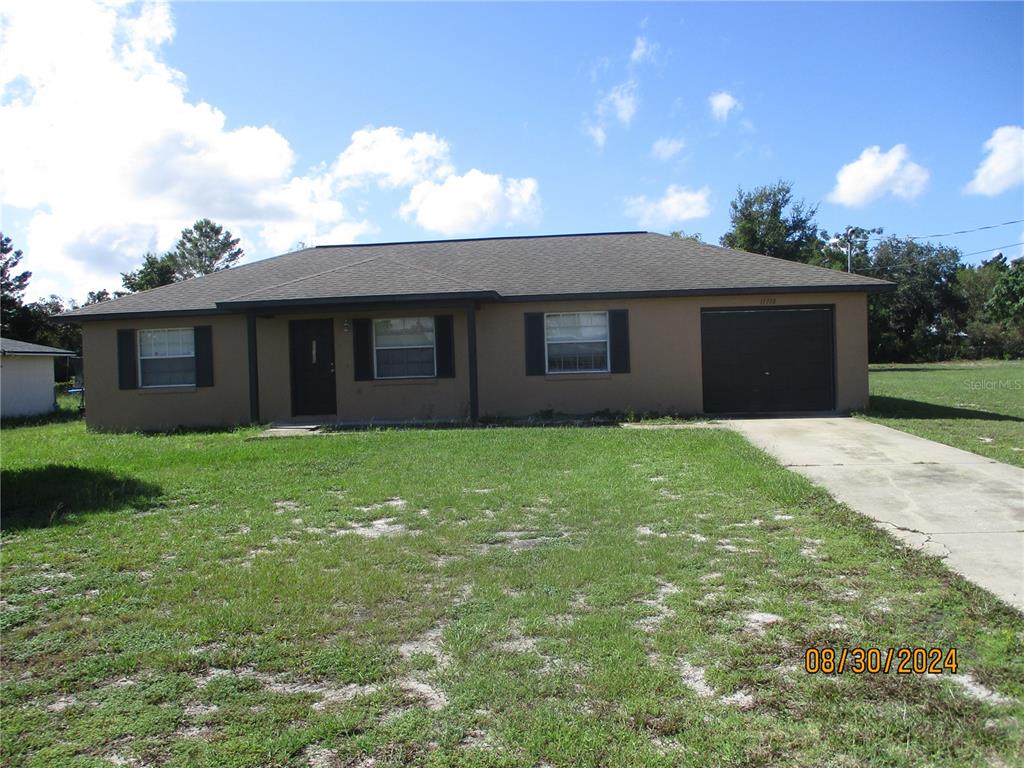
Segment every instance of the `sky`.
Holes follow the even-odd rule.
[[[21,268],[33,271],[27,298],[54,294],[81,301],[90,290],[120,288],[120,273],[137,267],[145,252],[170,249],[184,227],[206,216],[240,236],[249,261],[307,245],[624,230],[687,231],[714,243],[729,227],[729,204],[736,191],[788,179],[798,197],[818,206],[817,221],[832,233],[851,225],[884,228],[886,234],[922,236],[1024,220],[1024,3],[675,3],[587,4],[109,3],[0,0],[0,229],[25,253]],[[1000,249],[1012,258],[1024,254],[1024,223],[939,238],[976,263]]]

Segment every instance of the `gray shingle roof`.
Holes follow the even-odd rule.
[[[0,354],[5,355],[41,355],[64,356],[73,356],[76,354],[72,351],[0,337]]]
[[[80,318],[156,313],[200,313],[281,304],[347,302],[447,297],[501,300],[603,295],[670,295],[802,291],[880,291],[892,286],[886,281],[647,232],[497,238],[320,247],[310,248],[75,310],[63,317]]]

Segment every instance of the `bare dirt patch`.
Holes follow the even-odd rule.
[[[424,680],[413,677],[400,678],[396,683],[398,688],[415,699],[423,703],[429,710],[436,711],[442,709],[447,706],[448,700],[445,693]]]
[[[496,549],[508,549],[514,551],[521,551],[540,546],[565,538],[568,534],[563,531],[551,534],[520,530],[505,530],[496,532],[492,536],[496,541],[480,544],[476,550],[481,553],[486,553]]]
[[[337,535],[353,534],[372,539],[409,533],[414,536],[419,531],[411,531],[402,523],[397,522],[397,518],[387,517],[360,524],[352,524],[348,529],[340,530]]]
[[[966,695],[975,700],[995,705],[1008,705],[1017,703],[1016,699],[996,692],[980,683],[969,672],[942,677],[955,683]]]
[[[393,497],[383,501],[364,506],[356,507],[359,512],[373,512],[388,508],[397,509],[404,509],[408,503],[405,500],[398,497]]]
[[[749,634],[763,634],[767,627],[783,621],[782,617],[774,614],[763,612],[751,612],[744,615],[745,622],[743,631]]]
[[[204,688],[214,679],[224,676],[231,676],[258,680],[267,691],[280,694],[308,694],[320,699],[311,706],[315,710],[322,710],[332,704],[347,702],[358,696],[373,693],[378,689],[376,685],[349,684],[338,687],[324,682],[297,678],[281,673],[276,674],[264,673],[248,667],[240,667],[232,669],[212,668],[201,674],[192,676],[193,682],[200,688]]]
[[[658,583],[658,588],[653,596],[639,601],[644,605],[654,609],[654,613],[639,620],[636,625],[646,633],[653,633],[665,620],[674,615],[674,611],[666,605],[666,601],[669,596],[681,592],[680,588],[670,583],[662,581]]]

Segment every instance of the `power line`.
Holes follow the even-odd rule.
[[[961,255],[968,256],[977,255],[985,253],[990,253],[999,250],[1024,245],[1024,242],[1020,242],[1011,244],[984,249],[982,250],[964,254]]]
[[[907,236],[906,239],[915,240],[920,240],[959,235],[998,228],[1024,222],[1024,218],[996,224],[986,225],[973,228],[954,231],[943,233],[937,233],[920,236]],[[870,235],[868,239],[882,240],[887,239],[887,236],[881,235]]]
[[[908,239],[916,240],[965,234],[973,232],[998,228],[1024,222],[1024,219],[1019,219],[998,224],[987,225],[974,228],[955,231],[944,233],[940,233],[921,236],[912,236]]]

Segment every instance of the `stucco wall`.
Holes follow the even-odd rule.
[[[331,318],[334,322],[334,332],[338,421],[404,420],[446,420],[467,418],[469,414],[468,362],[465,310],[430,309],[424,310],[341,313],[318,313],[282,315],[257,319],[258,361],[260,388],[260,413],[262,421],[277,421],[291,419],[290,359],[289,354],[289,322],[294,319],[311,318]],[[354,381],[351,319],[433,315],[450,313],[454,318],[455,354],[455,377],[443,379],[418,379],[375,381]]]
[[[176,318],[90,321],[83,323],[83,360],[86,395],[86,423],[91,428],[113,431],[162,430],[178,427],[229,426],[249,421],[248,365],[245,316],[199,316]],[[190,328],[197,325],[209,325],[212,329],[214,383],[213,387],[185,387],[121,390],[118,386],[117,334],[118,329]]]
[[[52,412],[55,404],[54,381],[54,358],[50,356],[6,356],[0,356],[0,416],[7,418],[36,415]]]
[[[478,312],[480,415],[522,417],[546,410],[577,415],[603,410],[695,414],[703,411],[700,314],[702,308],[740,306],[775,306],[826,304],[835,305],[837,376],[837,411],[866,407],[868,394],[867,369],[867,305],[865,293],[837,294],[790,294],[565,302],[534,302],[483,305]],[[524,375],[524,312],[629,309],[631,373],[625,374],[575,374],[531,376]]]
[[[864,293],[842,293],[482,304],[477,310],[479,393],[479,415],[523,417],[547,410],[578,415],[602,410],[648,412],[701,413],[702,401],[700,310],[711,307],[822,304],[835,306],[837,375],[837,411],[866,408],[868,396],[867,363],[867,299]],[[469,416],[468,361],[466,315],[463,309],[436,308],[404,311],[286,314],[257,318],[260,417],[263,422],[291,419],[289,320],[303,318],[332,318],[334,324],[338,421],[463,419]],[[238,315],[138,321],[91,321],[83,324],[87,422],[92,428],[123,430],[240,424],[249,420],[248,359],[245,317]],[[525,376],[524,312],[629,309],[631,373]],[[354,381],[351,320],[357,317],[393,317],[443,313],[455,316],[455,378],[376,381]],[[118,390],[117,377],[117,329],[188,327],[205,323],[213,327],[214,387],[202,388]]]

